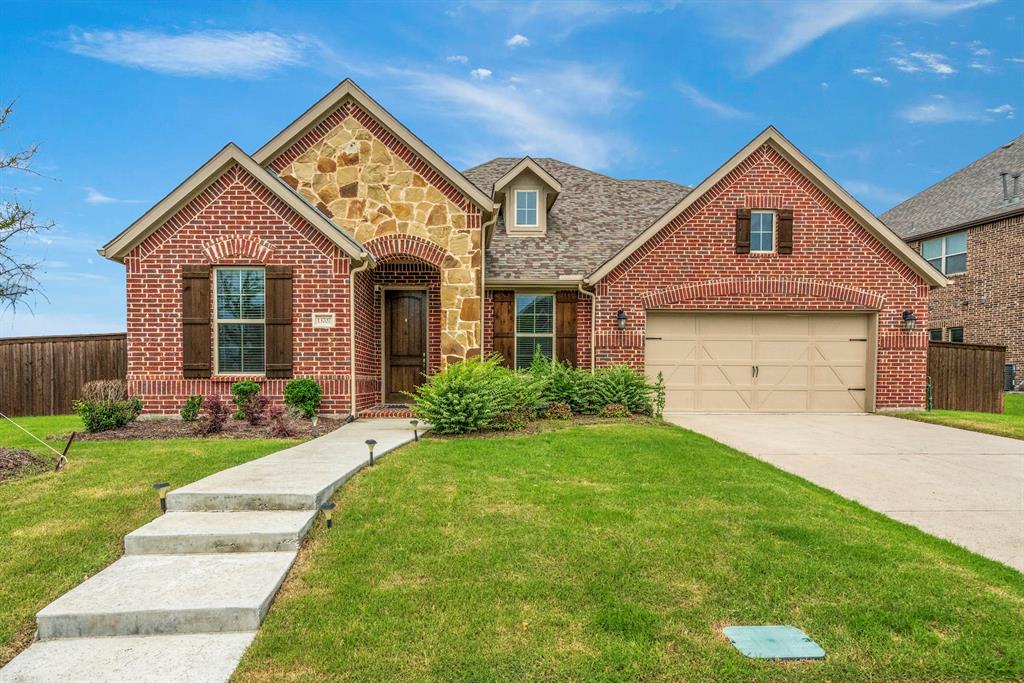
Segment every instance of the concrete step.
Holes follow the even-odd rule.
[[[157,518],[148,524],[128,534],[125,538],[125,550],[128,555],[143,554],[175,554],[296,551],[317,514],[315,510],[296,511],[181,512],[170,512]]]
[[[171,555],[127,555],[47,606],[36,615],[39,640],[112,636],[253,631],[258,628],[295,557],[295,552]]]
[[[0,683],[65,683],[73,681],[87,681],[91,683],[223,683],[229,680],[244,652],[255,636],[255,631],[247,632],[101,638],[70,638],[35,642],[0,671]]]

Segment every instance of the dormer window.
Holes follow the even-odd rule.
[[[517,227],[538,227],[538,198],[539,192],[535,190],[517,190],[515,193],[515,222]]]

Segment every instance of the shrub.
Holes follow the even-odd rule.
[[[236,409],[234,413],[234,418],[239,420],[248,419],[243,407],[252,396],[259,394],[261,387],[257,382],[251,381],[240,381],[232,384],[231,391]]]
[[[128,399],[126,385],[124,380],[115,379],[113,380],[94,380],[85,383],[82,387],[80,400],[84,401],[103,402],[122,401]]]
[[[456,434],[490,428],[498,416],[516,407],[528,404],[537,393],[537,381],[526,373],[516,373],[502,366],[498,357],[486,359],[472,358],[448,365],[444,370],[430,377],[411,394],[413,412],[416,417],[430,423],[434,431],[443,434]]]
[[[199,415],[203,399],[203,395],[191,395],[186,400],[180,411],[180,415],[183,420],[187,422],[195,422]]]
[[[568,364],[555,361],[550,361],[536,353],[529,372],[535,377],[542,381],[541,387],[543,400],[548,403],[567,403],[576,413],[596,413],[599,407],[593,381],[593,374],[586,370],[573,368]]]
[[[208,397],[203,400],[202,407],[206,412],[206,417],[200,429],[201,433],[210,434],[218,433],[222,431],[229,416],[229,409],[220,396],[213,395]]]
[[[548,419],[567,420],[573,418],[573,411],[569,404],[560,402],[550,404],[546,410],[545,415]]]
[[[649,383],[642,374],[625,365],[621,365],[600,370],[594,374],[594,389],[602,407],[612,404],[623,404],[631,413],[647,415],[652,415],[654,410],[653,396],[655,387]]]
[[[321,387],[315,380],[307,378],[303,379],[292,379],[286,384],[284,392],[284,402],[290,408],[307,419],[314,417],[320,408],[322,397]]]
[[[525,428],[536,415],[535,409],[523,406],[519,406],[506,411],[495,418],[491,426],[495,429],[503,431],[519,431]]]
[[[288,422],[284,409],[280,406],[274,406],[269,409],[268,414],[270,419],[271,427],[270,431],[272,436],[280,438],[286,438],[294,435]]]
[[[657,381],[654,385],[653,389],[654,393],[654,416],[660,419],[663,417],[666,400],[666,388],[665,386],[663,372],[659,371],[657,377]]]
[[[606,418],[626,418],[631,417],[631,413],[627,407],[621,404],[613,403],[603,407],[600,412],[600,416]]]
[[[264,396],[260,394],[255,394],[247,397],[241,405],[240,410],[244,418],[250,425],[257,426],[263,422],[270,401]]]
[[[120,428],[135,420],[141,412],[143,406],[141,400],[135,397],[118,400],[107,400],[85,399],[76,401],[74,405],[75,410],[83,421],[86,431],[93,433]]]

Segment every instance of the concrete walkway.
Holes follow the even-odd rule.
[[[0,683],[57,681],[195,683],[223,682],[230,677],[252,639],[293,562],[302,539],[315,519],[319,505],[350,477],[368,464],[367,439],[376,439],[375,458],[414,439],[411,425],[404,419],[359,420],[319,438],[223,471],[168,493],[168,513],[126,536],[125,556],[41,610],[37,616],[38,640],[0,671]]]
[[[879,415],[765,414],[685,414],[665,417],[672,422],[706,435],[889,516],[1024,572],[1024,441]]]

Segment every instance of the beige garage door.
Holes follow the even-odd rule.
[[[646,350],[647,373],[652,378],[663,372],[667,391],[666,412],[703,411],[814,412],[865,412],[868,389],[868,316],[829,314],[689,314],[652,312],[648,314]]]

